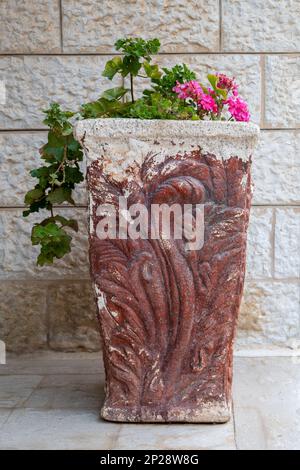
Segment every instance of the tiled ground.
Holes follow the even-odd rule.
[[[38,354],[7,358],[7,365],[0,365],[0,449],[168,449],[300,449],[300,357],[235,357],[233,415],[230,423],[217,425],[163,424],[125,424],[109,423],[99,419],[99,410],[103,396],[103,386],[104,376],[99,354],[82,354],[42,353]]]

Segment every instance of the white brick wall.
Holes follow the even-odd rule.
[[[69,256],[52,266],[42,269],[35,266],[36,249],[30,245],[30,227],[38,216],[25,220],[21,218],[24,194],[32,183],[27,171],[39,160],[37,149],[45,137],[41,111],[50,101],[57,100],[71,108],[97,96],[106,84],[100,73],[116,39],[124,35],[158,36],[163,43],[162,54],[155,59],[164,66],[184,61],[202,74],[212,69],[235,75],[241,83],[240,91],[249,102],[253,120],[260,124],[262,130],[260,143],[254,157],[253,172],[255,191],[249,231],[246,285],[238,332],[238,347],[275,345],[290,346],[300,340],[300,88],[300,0],[192,0],[188,2],[181,0],[86,0],[82,2],[74,0],[23,0],[1,0],[0,5],[0,260],[0,338],[6,340],[9,349],[19,351],[47,348],[65,350],[84,349],[94,350],[99,347],[88,271],[86,225],[86,196],[83,184],[77,191],[76,200],[79,207],[62,209],[78,218],[81,230],[74,242],[74,250]]]

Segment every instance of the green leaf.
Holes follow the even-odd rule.
[[[51,186],[61,186],[62,182],[63,181],[59,180],[59,177],[57,173],[51,173],[49,176],[49,182]]]
[[[50,127],[47,143],[40,150],[41,157],[49,164],[35,169],[30,172],[31,176],[38,179],[38,185],[25,195],[25,201],[30,207],[23,212],[24,217],[41,209],[52,210],[54,204],[59,204],[65,201],[74,204],[72,197],[72,191],[77,183],[84,179],[77,162],[82,161],[83,153],[79,143],[74,139],[72,123],[68,120],[74,116],[73,112],[62,110],[58,103],[52,103],[48,109],[43,111],[46,115],[44,123]],[[34,224],[31,237],[32,245],[40,245],[40,253],[37,260],[38,265],[51,264],[55,258],[60,258],[70,251],[72,238],[63,227],[78,231],[78,223],[73,219],[67,219],[58,215],[45,218],[40,224]]]
[[[224,99],[228,98],[227,97],[227,90],[223,89],[217,87],[218,80],[219,80],[217,75],[212,74],[208,74],[207,76],[208,80],[216,93],[222,97]]]
[[[71,123],[68,122],[64,123],[64,124],[62,128],[62,134],[63,136],[67,136],[71,134],[72,134],[73,130],[73,125],[72,127]]]
[[[82,161],[83,157],[83,152],[81,147],[78,141],[75,140],[73,136],[69,136],[68,140],[67,149],[67,159],[69,160],[78,161]]]
[[[49,177],[50,167],[43,166],[43,167],[38,168],[30,171],[30,174],[31,176],[39,179],[39,186],[43,189],[45,190],[49,185]]]
[[[43,122],[45,124],[49,126],[53,130],[65,133],[67,136],[69,132],[69,121],[70,117],[74,116],[75,113],[69,111],[65,111],[61,110],[59,103],[51,103],[50,107],[42,112],[46,113],[46,117]]]
[[[109,101],[104,98],[100,98],[99,100],[83,105],[82,106],[82,114],[84,118],[95,118],[103,116],[115,117],[123,114],[128,108],[128,103],[123,103],[119,101]]]
[[[64,147],[66,143],[66,137],[63,136],[58,134],[53,131],[49,131],[48,136],[48,141],[40,150],[43,159],[44,159],[51,162],[54,161],[62,161],[64,153]]]
[[[141,69],[142,65],[140,62],[138,57],[133,55],[129,55],[124,57],[123,62],[123,66],[121,72],[122,76],[125,77],[130,73],[134,76],[137,76],[140,69]]]
[[[42,188],[38,187],[35,188],[27,192],[24,199],[25,204],[31,204],[36,201],[38,201],[44,197],[45,195],[44,191]]]
[[[50,222],[45,225],[41,224],[35,224],[32,229],[31,237],[33,246],[41,243],[46,244],[52,241],[59,241],[60,238],[65,232],[53,222]]]
[[[223,99],[227,99],[228,92],[227,91],[227,90],[219,88],[217,88],[216,91],[217,94],[220,95]]]
[[[191,70],[184,64],[178,64],[171,69],[163,68],[163,74],[160,79],[152,78],[152,85],[154,90],[165,96],[170,97],[175,96],[173,89],[177,82],[182,83],[196,79],[195,73]]]
[[[30,171],[30,175],[33,177],[39,178],[43,176],[48,176],[49,172],[49,167],[44,166],[36,169],[34,169]]]
[[[55,258],[61,259],[63,256],[71,251],[71,243],[72,237],[68,236],[62,237],[59,242],[54,242],[46,244],[41,247],[41,251],[37,259],[37,264],[41,266],[52,264]]]
[[[153,39],[151,39],[146,42],[146,46],[150,54],[157,54],[160,48],[160,43],[159,39],[155,38]]]
[[[142,119],[195,119],[197,115],[197,111],[191,106],[184,101],[179,99],[175,96],[166,97],[160,93],[152,93],[136,101],[130,110],[130,117]]]
[[[100,117],[103,115],[108,111],[109,101],[106,100],[102,98],[99,99],[99,100],[82,105],[82,114],[84,118],[93,118]]]
[[[122,58],[118,56],[115,57],[107,62],[105,66],[105,68],[102,74],[102,76],[106,77],[111,80],[119,71],[121,71],[123,63]]]
[[[202,89],[205,94],[209,94],[209,89],[201,83],[202,84],[200,84]]]
[[[31,213],[38,212],[39,212],[40,209],[42,209],[46,208],[48,203],[47,202],[45,197],[37,201],[35,201],[30,204],[29,209],[23,212],[23,216],[26,217]]]
[[[72,138],[68,144],[67,145],[68,150],[72,152],[77,152],[79,149],[81,152],[81,148],[79,142],[77,141],[72,137]]]
[[[75,203],[71,196],[72,190],[69,188],[64,187],[60,186],[61,187],[56,188],[47,195],[47,201],[51,203],[52,204],[60,204],[66,201],[74,205]]]
[[[53,263],[54,258],[60,258],[62,257],[71,250],[70,244],[72,239],[72,237],[66,233],[64,229],[60,227],[53,221],[46,220],[39,224],[35,224],[32,230],[31,239],[33,245],[41,245],[41,251],[39,256],[36,263],[42,266],[45,264],[49,264]]]
[[[58,215],[54,216],[55,220],[61,223],[62,227],[66,227],[65,226],[70,228],[77,232],[78,232],[78,222],[74,219],[67,219],[62,216]]]
[[[121,50],[124,54],[137,57],[138,58],[145,58],[146,60],[150,60],[150,54],[156,54],[159,50],[160,46],[160,42],[157,38],[151,39],[147,41],[141,38],[129,38],[131,37],[123,39],[119,39],[115,42],[115,46],[116,50]]]
[[[42,221],[40,225],[47,225],[52,222],[57,223],[55,222],[59,222],[61,225],[61,227],[68,227],[77,232],[78,232],[78,222],[74,219],[66,219],[66,218],[58,214],[53,217],[50,217]]]
[[[102,93],[101,97],[107,100],[107,101],[111,101],[118,100],[124,96],[124,95],[130,90],[123,87],[117,87],[110,89],[106,90]]]
[[[36,225],[45,227],[51,223],[57,224],[55,223],[58,222],[62,225],[58,228],[67,227],[68,227],[77,232],[78,230],[78,222],[74,219],[68,219],[58,214],[45,219],[39,224],[36,224]]]
[[[217,88],[218,77],[216,75],[212,74],[208,74],[207,77],[207,78],[211,85],[214,90],[218,89]]]
[[[49,253],[45,253],[45,250],[41,250],[43,251],[38,255],[37,260],[37,265],[41,266],[53,264],[54,256],[54,254]]]
[[[84,177],[80,169],[76,167],[71,167],[67,166],[65,169],[65,181],[68,183],[72,183],[77,184],[83,181],[84,179]]]
[[[147,76],[152,79],[157,80],[161,78],[162,73],[159,69],[158,64],[152,65],[148,62],[146,60],[143,64],[144,69]]]

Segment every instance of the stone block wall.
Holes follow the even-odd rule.
[[[183,61],[201,73],[218,70],[236,76],[241,84],[240,92],[249,102],[253,120],[261,126],[261,141],[255,155],[253,172],[255,189],[249,236],[247,279],[238,332],[238,347],[264,347],[269,345],[295,347],[300,344],[300,41],[300,4],[298,0],[194,0],[188,2],[181,0],[1,0],[0,5],[0,301],[0,339],[4,340],[9,350],[19,352],[45,348],[60,350],[97,350],[99,345],[94,306],[88,271],[86,225],[86,197],[84,185],[76,192],[77,208],[64,207],[62,211],[79,219],[80,231],[74,239],[73,252],[67,257],[48,268],[38,268],[35,264],[37,250],[30,243],[30,227],[39,215],[22,220],[23,196],[33,183],[27,173],[39,160],[38,150],[46,136],[41,110],[56,99],[69,108],[77,108],[82,102],[96,98],[104,87],[110,86],[100,74],[117,38],[132,35],[160,38],[163,46],[157,61],[169,65]]]

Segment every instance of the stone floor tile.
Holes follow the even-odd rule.
[[[252,357],[245,357],[249,352],[234,358],[234,418],[229,423],[216,425],[176,424],[122,424],[105,422],[99,418],[99,411],[103,397],[103,388],[104,376],[99,354],[84,354],[44,353],[15,357],[9,357],[7,366],[0,366],[2,373],[0,377],[0,449],[150,449],[157,450],[196,449],[234,449],[236,446],[241,449],[300,449],[300,357],[296,355],[288,357],[285,353],[279,357],[274,357],[275,351],[268,351],[269,357],[258,357],[251,351]]]
[[[234,383],[234,411],[237,447],[241,449],[300,449],[300,357],[289,357],[241,358],[235,358]]]
[[[45,352],[40,351],[40,352],[31,354],[17,355],[8,354],[6,365],[0,365],[0,376],[9,374],[36,375],[67,374],[103,374],[102,352],[92,353],[79,353]]]
[[[13,375],[9,376],[0,376],[0,408],[9,408],[22,406],[31,394],[35,388],[42,380],[42,376],[35,375],[29,376],[21,376],[23,375],[16,376]]]
[[[83,410],[95,409],[99,411],[104,398],[104,376],[97,374],[84,374],[80,375],[51,375],[45,376],[39,386],[31,395],[24,405],[24,407],[38,409],[71,409],[75,408]]]
[[[114,450],[132,449],[157,450],[203,450],[209,449],[220,450],[235,449],[234,432],[233,420],[231,419],[228,423],[222,424],[128,424],[130,425],[123,424],[115,445]]]
[[[100,420],[98,411],[64,410],[48,410],[18,409],[13,411],[0,433],[0,449],[32,449],[59,450],[63,449],[70,450],[94,449],[99,450],[112,448],[120,428],[119,424],[105,422]]]
[[[0,408],[0,429],[4,426],[13,410],[14,409],[6,408]]]

